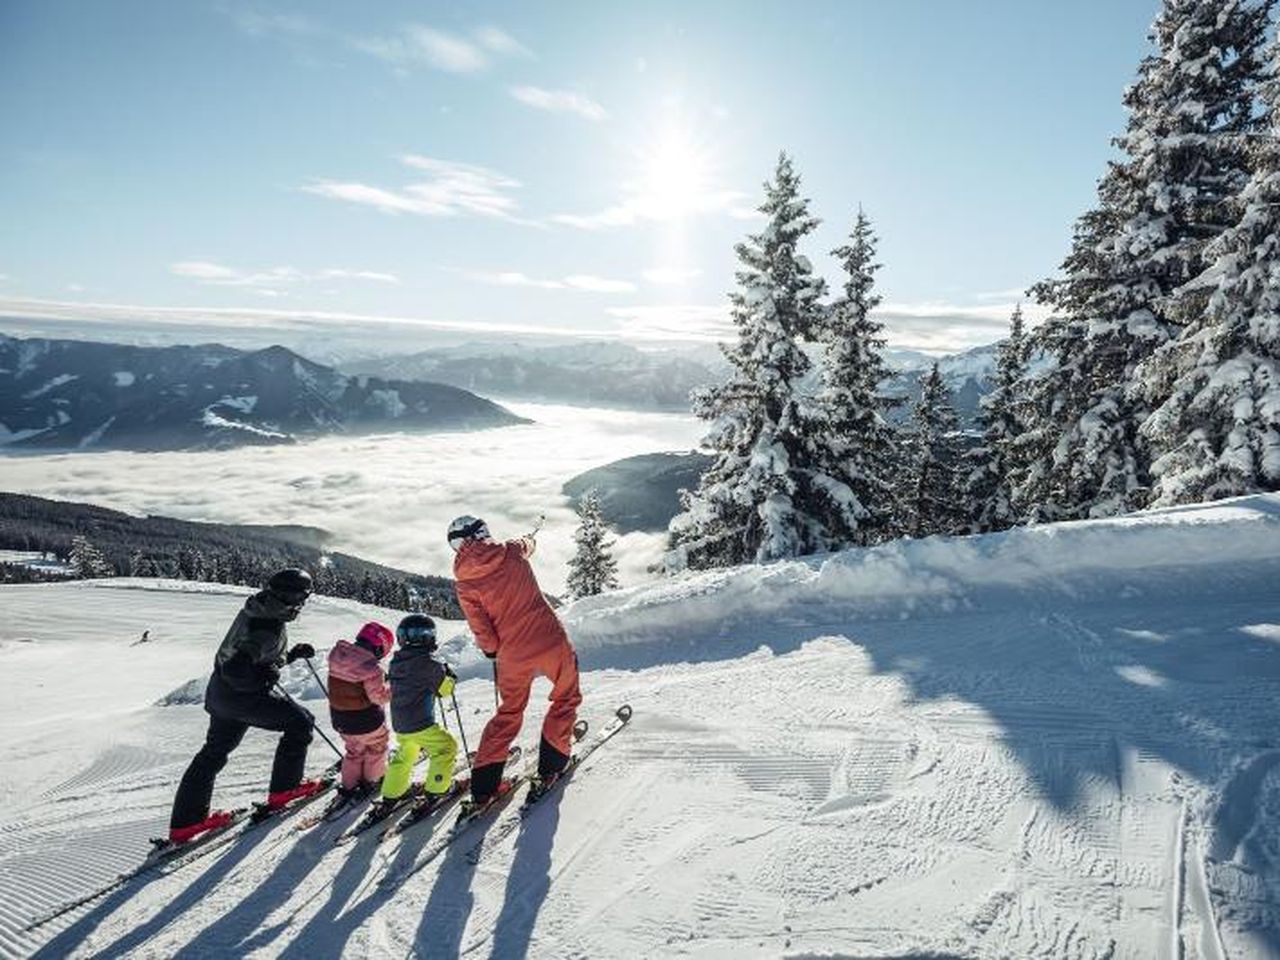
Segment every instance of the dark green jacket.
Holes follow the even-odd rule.
[[[263,591],[248,599],[228,630],[215,656],[214,672],[233,690],[244,693],[268,692],[279,679],[289,644],[285,623],[296,616],[296,610],[269,592]]]

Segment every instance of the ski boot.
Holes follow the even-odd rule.
[[[230,824],[234,817],[232,812],[219,810],[211,813],[202,821],[185,827],[171,828],[169,832],[168,843],[173,846],[180,846],[211,830],[218,830]]]
[[[269,793],[266,809],[270,812],[275,812],[298,800],[306,798],[320,792],[329,786],[330,781],[320,779],[302,780],[295,788]]]

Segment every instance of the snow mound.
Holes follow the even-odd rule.
[[[896,618],[947,613],[1003,592],[1112,597],[1175,577],[1198,581],[1202,571],[1220,571],[1233,565],[1280,561],[1280,494],[1265,494],[1205,504],[1150,511],[1121,518],[1056,524],[970,537],[932,537],[772,564],[686,574],[669,580],[580,600],[562,614],[576,643],[583,649],[676,634],[723,632],[726,624],[796,615],[810,618],[817,609],[861,619]]]

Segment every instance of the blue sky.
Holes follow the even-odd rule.
[[[1156,0],[1017,0],[794,3],[276,3],[8,0],[0,6],[0,293],[6,313],[102,314],[108,304],[121,316],[182,307],[231,325],[279,317],[341,316],[376,339],[380,317],[430,321],[441,328],[602,333],[638,341],[713,334],[722,322],[734,264],[732,245],[759,222],[750,218],[780,148],[791,152],[823,224],[806,251],[822,273],[840,279],[831,257],[861,203],[881,236],[883,313],[893,345],[939,350],[994,340],[1021,287],[1055,269],[1125,120],[1119,97],[1145,52]]]

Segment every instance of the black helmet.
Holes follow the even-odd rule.
[[[421,646],[431,650],[436,649],[436,626],[434,621],[431,617],[424,614],[411,614],[401,620],[396,631],[397,642],[402,646]]]
[[[266,582],[266,590],[285,602],[291,604],[301,604],[309,597],[313,589],[313,583],[311,575],[305,570],[300,568],[285,568],[276,573]]]

